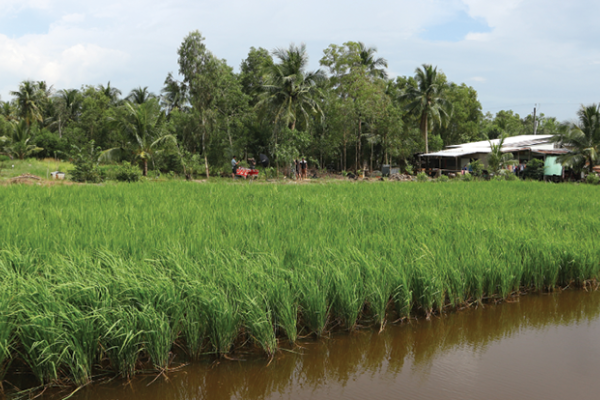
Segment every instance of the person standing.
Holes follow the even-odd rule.
[[[295,178],[296,180],[300,179],[300,164],[298,160],[296,159],[294,159],[294,170]]]
[[[234,155],[231,161],[232,169],[232,178],[235,179],[235,175],[236,177],[238,163],[236,159],[236,155],[235,157]]]
[[[301,171],[301,179],[306,179],[307,177],[307,162],[303,156],[302,159],[300,163]]]

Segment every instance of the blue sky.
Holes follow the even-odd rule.
[[[277,0],[223,0],[219,1],[183,0],[76,1],[72,0],[0,0],[0,98],[10,100],[9,93],[24,79],[45,80],[58,89],[110,83],[126,93],[136,86],[147,86],[158,94],[168,72],[177,72],[177,49],[185,35],[193,30],[202,31],[209,49],[236,69],[251,46],[269,49],[305,42],[311,57],[311,67],[316,70],[323,51],[330,43],[341,44],[347,41],[361,41],[378,48],[378,54],[388,60],[390,76],[412,75],[417,67],[424,63],[436,64],[454,82],[467,84],[475,88],[485,111],[496,112],[502,109],[511,109],[522,115],[530,113],[536,103],[540,112],[565,120],[573,119],[580,104],[600,103],[600,49],[598,45],[600,3],[591,1],[523,0],[422,0],[418,2],[405,0],[342,1],[338,0],[305,0],[299,8],[297,2]]]

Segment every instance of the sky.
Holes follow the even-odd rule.
[[[0,100],[10,100],[10,90],[16,90],[22,80],[44,80],[56,89],[79,88],[83,85],[111,84],[126,94],[135,87],[144,86],[159,94],[168,72],[177,73],[177,49],[188,32],[199,30],[206,39],[206,45],[217,57],[225,59],[237,72],[250,47],[285,48],[292,44],[306,43],[310,58],[310,69],[317,69],[325,48],[331,44],[342,44],[348,41],[361,41],[378,49],[377,55],[387,59],[389,76],[411,76],[419,65],[432,64],[444,72],[451,82],[468,84],[477,90],[484,113],[510,109],[525,117],[537,105],[537,112],[563,120],[574,120],[579,106],[600,102],[600,25],[597,21],[600,14],[600,2],[579,0],[370,0],[305,0],[301,2],[278,0],[127,0],[0,0]]]

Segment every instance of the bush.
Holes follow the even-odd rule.
[[[98,183],[103,182],[106,178],[106,173],[98,165],[98,156],[101,148],[95,147],[95,143],[92,139],[90,143],[83,147],[72,146],[73,150],[72,149],[73,164],[76,168],[67,172],[71,175],[70,180],[77,182],[83,182]]]
[[[63,154],[67,148],[66,140],[62,138],[57,134],[44,129],[38,133],[35,137],[35,145],[43,149],[38,153],[37,153],[36,157],[41,158],[46,158],[55,157],[60,154]]]
[[[428,175],[424,172],[419,172],[417,175],[417,181],[420,182],[427,182],[429,179]]]
[[[405,168],[405,173],[409,175],[413,175],[414,174],[414,170],[412,165],[411,164],[407,164]]]
[[[440,177],[436,179],[436,182],[447,182],[449,181],[449,177],[446,175],[441,175]]]
[[[125,162],[115,170],[115,180],[123,182],[136,182],[140,180],[142,173],[138,167],[130,164],[129,162]]]
[[[473,181],[473,176],[469,173],[468,172],[463,175],[461,175],[461,180],[467,182]]]
[[[586,178],[586,183],[589,184],[597,184],[600,182],[600,178],[596,173],[592,172],[593,173],[588,174]]]
[[[513,181],[518,180],[518,176],[517,178],[516,174],[508,172],[504,177],[506,181]]]
[[[106,178],[106,173],[96,165],[88,161],[78,160],[73,162],[75,169],[69,171],[71,181],[80,182],[98,183],[103,182]]]
[[[523,174],[524,179],[542,180],[544,176],[544,161],[539,159],[533,159],[528,162]]]
[[[268,179],[272,179],[277,178],[277,169],[273,167],[268,167],[264,169],[265,178]]]
[[[469,166],[471,170],[471,174],[476,177],[481,177],[483,173],[484,167],[480,160],[473,160],[469,165]]]
[[[501,174],[496,174],[498,175],[493,176],[492,180],[497,181],[503,181],[505,180],[505,176]]]

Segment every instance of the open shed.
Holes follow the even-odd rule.
[[[444,172],[458,172],[465,166],[474,160],[480,160],[487,168],[489,156],[491,152],[491,144],[499,144],[500,139],[495,139],[488,141],[481,141],[448,146],[443,150],[436,152],[420,154],[421,168],[426,169],[438,169]],[[552,135],[522,135],[505,138],[502,149],[503,153],[512,153],[515,159],[525,163],[533,158],[545,159],[549,156],[556,156],[561,154],[565,154],[568,150],[561,148],[557,148],[556,144],[551,142]]]

